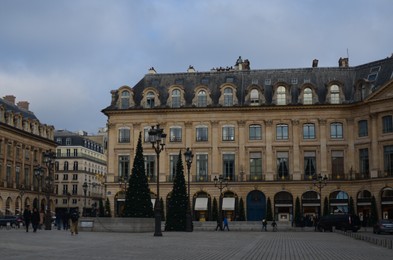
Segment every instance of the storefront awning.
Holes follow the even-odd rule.
[[[196,198],[194,209],[195,210],[207,210],[208,206],[208,198]]]
[[[222,203],[222,210],[234,210],[235,208],[235,198],[223,198]]]

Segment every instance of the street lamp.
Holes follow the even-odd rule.
[[[23,197],[25,193],[25,188],[23,184],[22,183],[19,187],[19,192],[21,199],[21,207],[20,205],[21,210],[20,210],[19,214],[22,215],[23,209],[24,208]]]
[[[223,175],[219,175],[219,177],[218,179],[216,175],[214,178],[214,184],[216,188],[217,186],[220,191],[219,202],[219,213],[218,218],[220,229],[220,230],[224,229],[222,227],[222,202],[223,198],[221,198],[222,194],[222,192],[223,188],[228,186],[228,178],[224,178]]]
[[[43,167],[41,165],[37,165],[34,170],[34,175],[38,182],[38,194],[37,205],[37,209],[40,213],[40,195],[41,189],[40,189],[42,185],[42,180],[44,172]]]
[[[84,203],[83,214],[82,214],[85,218],[86,214],[86,200],[88,185],[86,181],[85,181],[82,186],[84,194]]]
[[[45,186],[46,192],[47,206],[45,220],[45,230],[51,230],[52,222],[52,215],[50,207],[50,194],[53,193],[54,187],[54,177],[53,179],[54,171],[54,167],[56,156],[55,152],[54,152],[50,150],[45,151],[43,154],[44,161],[47,167],[48,173],[47,177],[45,179]]]
[[[186,230],[187,232],[191,232],[193,231],[192,220],[191,208],[190,195],[190,170],[194,154],[193,156],[193,154],[190,148],[187,148],[185,152],[184,151],[185,161],[187,166],[188,172],[188,201],[186,219]]]
[[[324,188],[327,184],[328,177],[326,175],[322,176],[323,175],[319,174],[317,176],[313,178],[313,185],[318,188],[319,192],[320,200],[319,215],[318,217],[321,217],[322,209],[321,210],[322,206],[322,188]]]
[[[154,212],[155,210],[155,231],[154,236],[162,236],[161,227],[161,210],[159,188],[159,162],[160,152],[164,150],[166,135],[163,131],[163,130],[157,123],[156,127],[156,129],[154,125],[148,132],[149,136],[149,139],[152,145],[152,147],[155,151],[157,156],[157,199],[156,197]]]

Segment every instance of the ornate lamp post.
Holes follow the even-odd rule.
[[[220,228],[221,231],[222,229],[222,202],[223,198],[221,198],[222,196],[222,192],[223,188],[228,186],[228,178],[224,178],[223,175],[219,175],[219,177],[218,179],[216,175],[214,178],[214,184],[216,188],[217,186],[220,191],[219,202],[219,212],[218,217]]]
[[[157,199],[156,197],[154,212],[155,210],[155,231],[154,236],[162,236],[161,227],[161,210],[159,188],[159,158],[160,152],[164,150],[166,135],[163,131],[163,130],[157,123],[156,129],[154,125],[148,132],[149,135],[149,139],[152,145],[152,147],[155,151],[157,156]]]
[[[56,156],[55,152],[54,152],[50,150],[45,151],[43,154],[44,161],[47,167],[48,173],[47,177],[45,179],[45,188],[46,192],[47,206],[45,218],[45,230],[51,230],[52,222],[52,217],[50,205],[50,194],[53,193],[54,187],[54,176],[53,178],[54,172],[54,167]]]
[[[186,224],[186,230],[187,232],[191,232],[193,231],[192,220],[191,208],[190,193],[190,170],[194,154],[193,156],[193,154],[190,148],[187,148],[184,154],[187,167],[188,171],[188,203],[187,207]]]
[[[37,165],[34,170],[34,175],[37,180],[38,184],[38,191],[37,208],[39,212],[40,210],[40,195],[42,183],[42,180],[44,172],[43,167],[41,165]]]
[[[20,210],[19,214],[22,215],[24,207],[23,198],[23,197],[25,193],[25,188],[23,184],[22,183],[19,187],[19,192],[21,199],[21,207],[20,205],[21,210]]]
[[[323,188],[327,185],[327,181],[328,179],[326,175],[322,176],[323,175],[319,174],[317,176],[313,178],[313,185],[318,188],[319,192],[320,200],[319,215],[318,217],[321,217],[322,209],[321,210],[322,206],[322,188]]]
[[[85,181],[82,186],[84,194],[84,201],[83,214],[82,214],[85,218],[86,216],[86,201],[87,193],[88,185],[86,181]]]

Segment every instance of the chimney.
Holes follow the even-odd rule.
[[[318,66],[318,59],[314,59],[312,63],[312,67],[315,68],[319,67]]]
[[[15,101],[16,97],[12,95],[6,95],[8,96],[4,96],[3,99],[12,104],[15,105]]]
[[[156,69],[155,71],[154,67],[152,67],[148,70],[148,74],[156,74]]]
[[[347,58],[341,58],[341,56],[339,60],[338,64],[339,62],[339,67],[345,68],[349,67],[349,59]]]
[[[19,101],[17,104],[18,107],[27,111],[29,111],[29,102],[25,101]]]

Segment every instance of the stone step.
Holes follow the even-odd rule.
[[[262,231],[262,223],[259,221],[234,221],[228,223],[230,231],[254,231],[258,232]],[[308,231],[314,231],[314,227],[293,227],[290,222],[276,222],[279,231],[299,231],[303,232]],[[194,231],[211,231],[215,230],[217,222],[213,221],[199,222],[193,222],[194,227]],[[267,230],[272,232],[271,222],[268,222]]]

